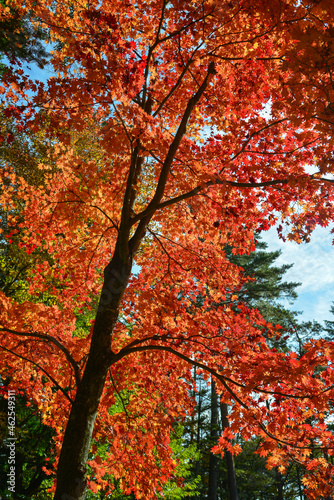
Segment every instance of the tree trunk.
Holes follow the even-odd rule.
[[[121,258],[116,248],[114,256],[109,265],[105,268],[103,289],[101,295],[93,331],[89,354],[86,366],[73,403],[64,436],[57,472],[57,485],[54,500],[84,500],[86,493],[86,467],[96,415],[109,368],[117,359],[111,351],[111,340],[113,330],[118,319],[120,303],[130,276],[132,264],[130,257]]]
[[[200,448],[201,435],[200,430],[201,430],[200,426],[201,412],[202,405],[201,386],[201,382],[200,384],[199,392],[198,407],[198,413],[196,441],[196,449],[199,450]],[[195,477],[199,476],[200,470],[200,465],[199,460],[196,461],[195,473]]]
[[[283,493],[283,479],[281,473],[276,468],[276,475],[277,493],[277,500],[284,500]]]
[[[210,441],[210,445],[213,446],[217,444],[218,434],[218,400],[216,392],[216,388],[215,383],[213,379],[211,379],[211,420]],[[210,452],[209,469],[208,500],[217,500],[218,478],[218,456]]]
[[[297,464],[296,466],[296,470],[298,485],[299,494],[300,500],[304,500],[304,496],[303,493],[301,480],[300,476],[300,472]]]
[[[233,456],[231,452],[225,449],[225,455],[226,459],[228,480],[229,496],[229,500],[239,500],[237,486],[236,476]],[[228,405],[225,403],[221,403],[220,407],[221,411],[221,416],[222,426],[223,430],[229,426],[228,417],[227,419],[228,413]]]

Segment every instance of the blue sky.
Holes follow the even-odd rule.
[[[294,310],[303,311],[299,318],[304,321],[313,320],[321,322],[327,319],[334,320],[334,316],[329,312],[332,302],[334,302],[334,247],[332,244],[334,235],[330,231],[331,228],[323,228],[319,227],[314,232],[311,238],[311,242],[306,244],[299,244],[292,242],[283,242],[279,239],[275,228],[261,234],[262,239],[268,243],[268,250],[282,250],[282,254],[276,261],[277,265],[288,264],[294,264],[292,268],[288,270],[285,276],[286,281],[300,282],[302,284],[297,288],[298,298],[290,308]]]

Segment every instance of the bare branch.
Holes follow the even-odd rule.
[[[130,417],[128,413],[127,409],[121,394],[118,389],[115,382],[113,377],[111,373],[111,371],[109,368],[109,373],[110,379],[115,390],[121,401],[124,411],[125,412],[128,419],[130,422]]]
[[[155,48],[159,43],[159,37],[163,22],[165,11],[166,6],[168,0],[163,0],[163,1],[160,18],[155,40],[152,46],[149,47],[146,64],[144,74],[144,84],[142,102],[141,104],[144,109],[146,98],[148,83],[149,70],[150,62],[153,52]]]
[[[156,111],[154,112],[153,117],[154,117],[160,112],[164,105],[168,100],[174,93],[180,85],[185,74],[193,61],[193,58],[196,52],[200,47],[200,46],[195,49],[191,55],[191,56],[185,65],[178,79],[167,95],[165,97],[159,105]]]

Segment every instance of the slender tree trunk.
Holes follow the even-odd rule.
[[[217,445],[218,433],[218,400],[216,392],[216,386],[214,381],[211,377],[211,425],[210,436],[211,446]],[[209,469],[208,500],[217,500],[218,486],[218,456],[210,452]]]
[[[239,500],[237,486],[236,476],[233,456],[231,452],[225,449],[225,455],[226,459],[228,480],[229,496],[229,500]],[[223,430],[229,426],[228,417],[227,419],[228,413],[228,405],[225,403],[221,403],[220,407],[221,411],[221,416],[222,426]]]
[[[298,466],[296,466],[297,479],[298,483],[299,494],[300,500],[304,500],[304,497],[302,489],[302,485],[300,476],[300,472]]]
[[[196,406],[197,414],[197,423],[196,436],[195,433],[195,415],[193,412],[191,419],[190,442],[191,444],[196,443],[196,449],[199,450],[200,448],[200,429],[201,407],[202,402],[201,391],[201,378],[199,381],[199,388],[198,392],[194,390],[193,395],[195,399],[198,393],[198,401]],[[200,463],[198,459],[194,463],[194,478],[198,476],[200,472]],[[194,381],[196,382],[197,377],[196,372],[196,367],[194,367],[193,372]],[[193,500],[193,496],[187,496],[184,500]]]
[[[281,473],[276,468],[276,475],[277,493],[277,500],[284,500],[283,491],[283,479]]]
[[[329,456],[327,452],[325,450],[324,454],[324,458],[325,458],[328,463],[329,461]],[[333,500],[333,496],[329,495],[330,496],[327,496],[325,500]],[[334,308],[332,305],[332,309],[334,310]]]
[[[88,360],[72,406],[65,433],[57,471],[57,485],[54,500],[84,500],[86,493],[86,467],[96,415],[109,368],[116,360],[111,351],[111,343],[112,333],[118,318],[119,310],[119,305],[128,282],[132,267],[130,258],[122,259],[116,249],[114,257],[105,270],[103,288],[100,299],[99,306],[94,326]]]
[[[200,384],[199,390],[198,409],[198,415],[197,426],[196,441],[196,445],[198,451],[200,448],[200,429],[201,409],[202,405],[201,386],[201,381]],[[200,470],[200,465],[199,460],[196,461],[195,473],[195,477],[199,476]]]
[[[193,412],[191,416],[190,433],[190,444],[193,444],[195,437],[194,428],[195,430],[195,412]],[[194,382],[196,385],[196,376],[197,376],[196,372],[196,368],[194,365],[193,370],[193,376]],[[195,401],[196,396],[196,392],[194,389],[192,392],[192,396],[194,399]]]

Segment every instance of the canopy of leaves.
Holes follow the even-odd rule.
[[[192,1],[82,2],[27,1],[23,4],[17,1],[0,9],[2,23],[31,14],[33,28],[47,30],[54,49],[51,61],[54,72],[46,84],[34,82],[21,71],[6,71],[0,90],[7,115],[23,127],[52,139],[52,147],[38,167],[43,173],[43,182],[35,186],[7,161],[0,172],[3,189],[0,196],[5,235],[36,258],[29,277],[29,297],[21,301],[0,293],[2,359],[14,385],[23,384],[42,412],[44,423],[53,426],[57,434],[58,470],[56,500],[66,493],[83,499],[86,480],[86,464],[91,440],[111,443],[102,465],[95,462],[87,482],[92,491],[106,488],[106,473],[120,480],[120,489],[139,498],[155,498],[175,467],[170,446],[172,420],[191,411],[192,366],[215,377],[224,401],[234,401],[230,427],[220,439],[219,448],[225,449],[233,435],[240,432],[245,440],[256,434],[263,438],[261,449],[270,466],[285,470],[292,459],[303,463],[311,473],[304,480],[313,499],[331,492],[332,467],[326,460],[311,457],[314,446],[332,455],[334,438],[324,422],[334,390],[333,344],[317,338],[303,345],[304,355],[272,349],[266,338],[280,335],[280,328],[268,322],[248,304],[237,300],[247,280],[242,270],[227,257],[227,246],[235,256],[254,250],[254,234],[282,221],[281,237],[307,242],[316,224],[327,226],[333,219],[333,184],[332,55],[334,22],[330,2],[284,0]],[[128,393],[127,412],[108,413],[122,391]],[[81,322],[78,336],[78,312],[92,309],[96,318],[91,328]],[[45,303],[45,296],[56,298],[53,303]],[[141,272],[131,273],[135,262]],[[317,172],[308,173],[311,162]],[[43,262],[36,257],[47,254]]]

